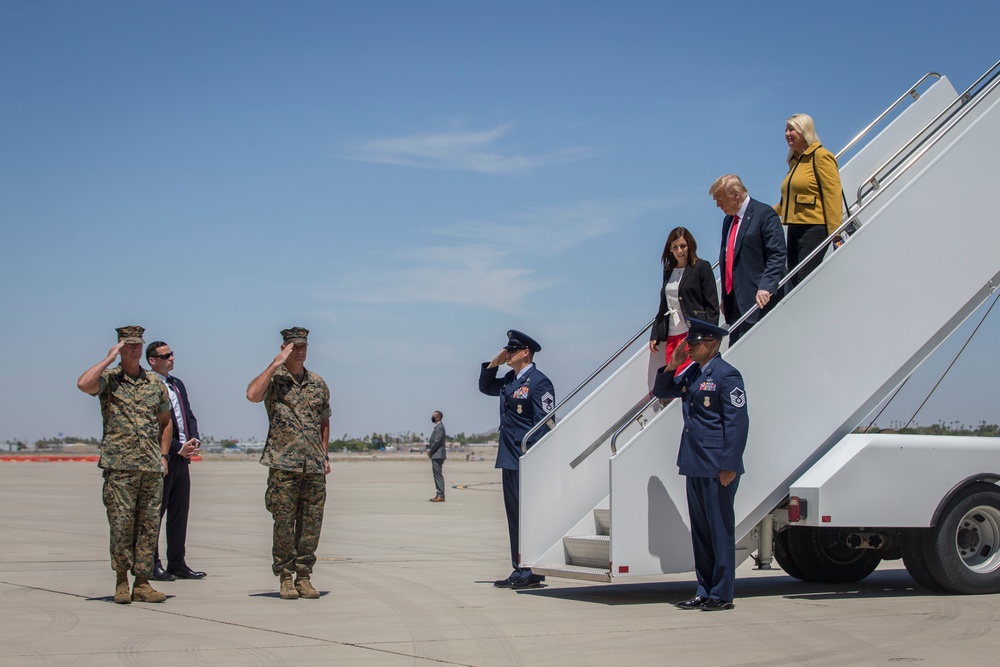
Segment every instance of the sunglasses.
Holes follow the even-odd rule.
[[[154,354],[149,356],[152,358],[157,358],[162,360],[166,360],[175,356],[173,352],[170,352],[165,354]]]

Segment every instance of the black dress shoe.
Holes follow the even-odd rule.
[[[160,566],[155,566],[153,573],[153,579],[159,581],[173,581],[177,578],[165,570]]]
[[[535,588],[539,588],[541,585],[541,579],[532,576],[527,578],[517,579],[512,581],[511,588],[515,590],[519,590]]]
[[[730,610],[734,608],[734,605],[732,601],[724,601],[713,598],[708,598],[701,607],[701,611],[711,611]]]
[[[510,577],[502,580],[497,580],[493,582],[493,586],[500,588],[510,588],[515,580],[514,578]]]
[[[174,569],[169,572],[174,578],[183,579],[201,579],[207,576],[205,572],[194,571],[186,565],[181,568]]]
[[[676,607],[687,610],[694,609],[700,609],[710,600],[707,597],[698,595],[691,599],[681,602],[675,604]]]

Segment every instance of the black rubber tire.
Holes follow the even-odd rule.
[[[788,534],[789,530],[786,528],[775,533],[773,551],[775,559],[782,570],[790,576],[799,580],[806,580],[804,575],[793,559],[790,552],[788,544]]]
[[[791,527],[788,530],[788,545],[792,559],[801,571],[803,580],[824,583],[852,583],[862,580],[874,571],[882,560],[875,550],[865,549],[852,549],[846,545],[846,536],[853,530],[843,528]]]
[[[1000,487],[987,482],[977,482],[962,489],[949,502],[936,525],[923,535],[924,554],[930,574],[947,591],[960,594],[990,594],[1000,592]]]
[[[934,578],[927,563],[924,542],[929,542],[930,528],[913,528],[903,530],[900,539],[900,546],[903,562],[908,572],[917,584],[933,592],[940,593],[947,592],[945,588]]]

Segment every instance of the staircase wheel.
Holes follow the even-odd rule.
[[[988,482],[977,482],[959,491],[946,507],[937,525],[924,535],[924,551],[930,574],[947,591],[962,594],[984,594],[1000,592],[1000,488]]]
[[[806,580],[805,576],[793,559],[789,550],[788,539],[789,529],[783,529],[774,534],[774,557],[783,571],[791,577],[801,580]]]
[[[930,544],[931,529],[925,528],[915,528],[902,531],[900,542],[903,562],[908,572],[917,584],[931,591],[941,593],[948,591],[937,581],[931,573],[927,560],[925,543]]]
[[[866,549],[853,549],[847,546],[846,538],[852,529],[840,528],[790,527],[788,531],[789,550],[793,560],[803,574],[803,580],[824,583],[850,583],[860,581],[873,572],[881,561],[879,554],[874,550]]]

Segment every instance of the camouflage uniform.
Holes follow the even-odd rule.
[[[159,513],[163,479],[158,416],[171,410],[166,387],[150,372],[144,371],[136,378],[130,377],[120,365],[104,371],[100,377],[98,394],[104,425],[99,467],[104,470],[103,500],[109,521],[112,568],[118,572],[130,571],[138,577],[151,577],[159,523]]]
[[[300,383],[282,366],[274,374],[264,394],[264,401],[269,420],[268,438],[260,462],[270,468],[264,504],[274,519],[272,555],[274,575],[291,574],[307,577],[311,574],[321,530],[326,496],[326,478],[325,474],[326,448],[322,440],[322,422],[331,416],[329,388],[320,376],[306,370]]]

